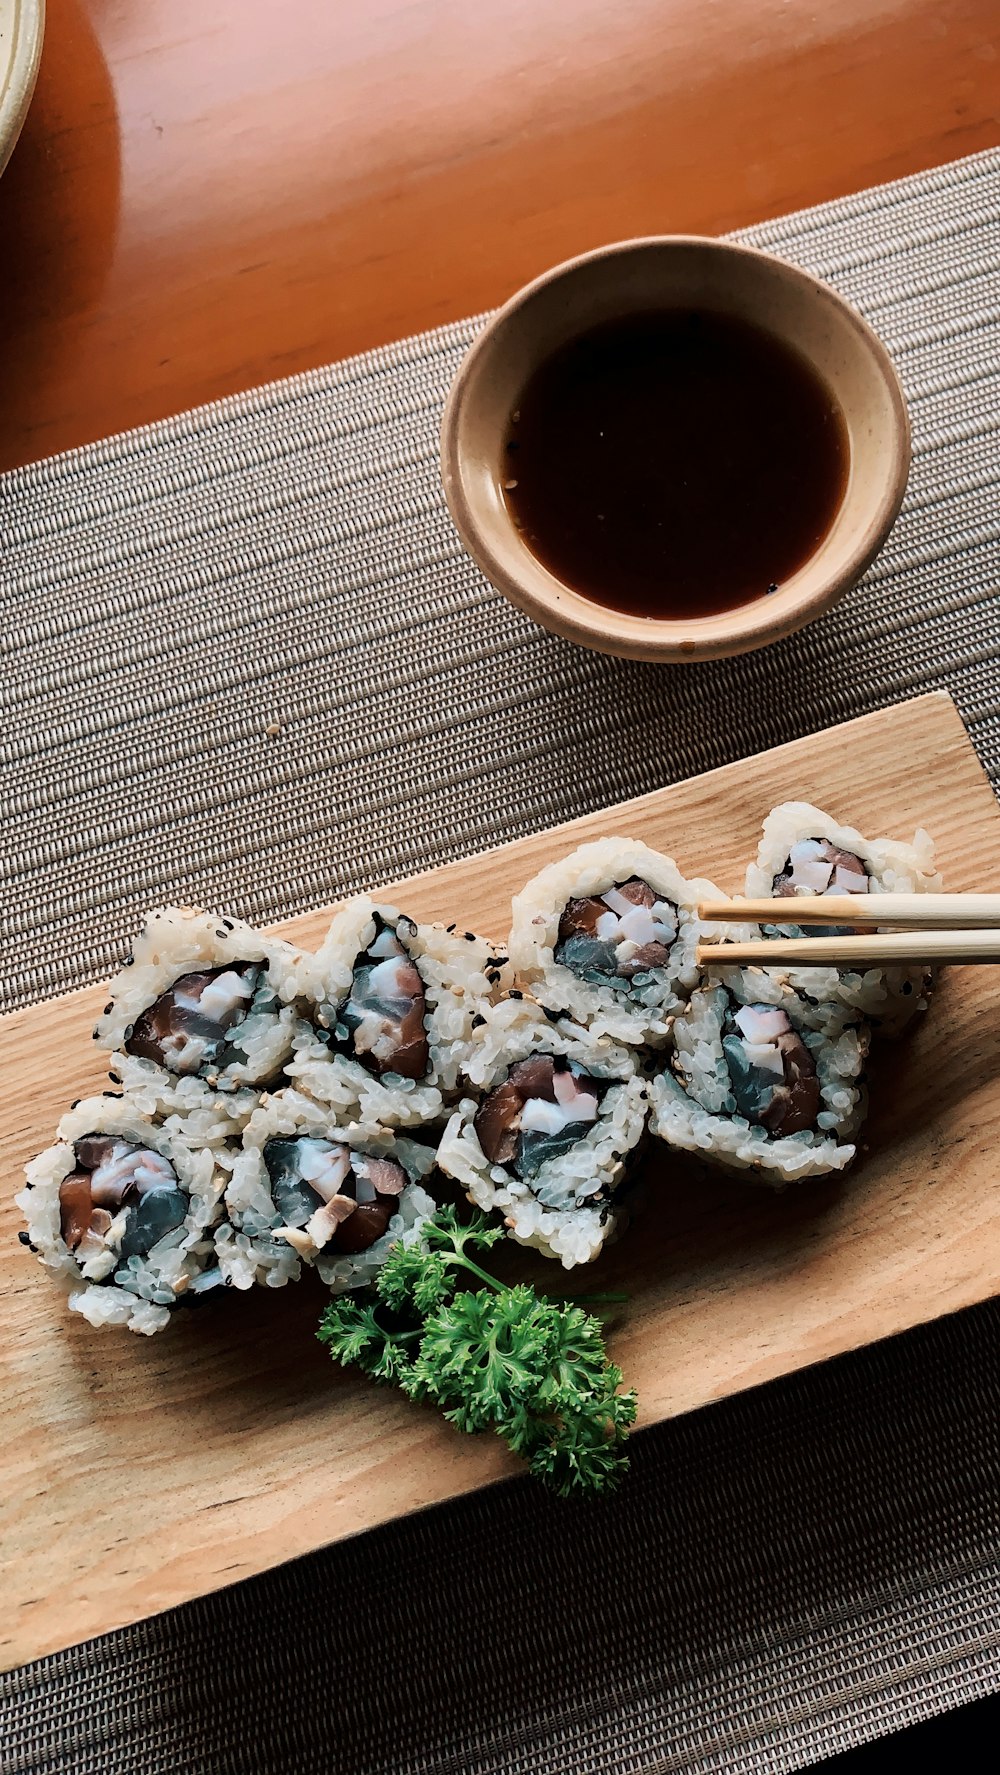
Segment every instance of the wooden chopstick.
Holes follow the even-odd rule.
[[[701,902],[697,910],[701,920],[708,922],[829,925],[910,930],[933,930],[945,933],[963,930],[982,932],[992,928],[1000,929],[1000,894],[906,894],[889,893],[876,895],[798,895],[786,898],[718,900]]]
[[[924,930],[881,932],[860,935],[793,938],[726,943],[700,943],[697,948],[697,962],[704,967],[745,966],[835,966],[855,970],[890,965],[926,964],[931,965],[1000,963],[1000,928],[960,930]]]

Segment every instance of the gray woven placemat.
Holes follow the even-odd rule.
[[[100,976],[143,905],[166,898],[208,902],[266,920],[577,814],[933,686],[951,688],[989,773],[1000,772],[1000,523],[1000,154],[987,154],[745,233],[832,281],[871,316],[899,362],[914,418],[915,461],[906,507],[888,548],[858,591],[807,633],[741,661],[672,670],[601,659],[543,635],[491,593],[458,548],[437,488],[436,432],[442,397],[476,323],[454,326],[0,478],[0,597],[4,612],[0,769],[3,989],[10,1006]],[[221,1595],[17,1673],[2,1686],[11,1770],[463,1772],[783,1770],[998,1684],[997,1310],[987,1307],[636,1438],[636,1476],[615,1508],[570,1510],[517,1483],[388,1528]]]

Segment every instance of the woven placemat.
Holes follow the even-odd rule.
[[[3,726],[0,739],[2,989],[8,1006],[99,977],[147,903],[197,900],[268,920],[564,819],[934,686],[952,690],[987,771],[1000,772],[1000,522],[1000,154],[986,154],[743,234],[826,277],[869,314],[896,357],[910,400],[916,454],[906,507],[887,549],[857,592],[805,633],[744,660],[670,670],[600,658],[543,635],[492,593],[459,549],[437,486],[436,435],[443,394],[477,323],[463,323],[0,477]],[[995,1686],[1000,1678],[996,1308],[986,1307],[635,1438],[635,1476],[614,1507],[570,1509],[517,1482],[415,1518],[2,1679],[7,1769],[153,1775],[160,1770],[511,1772],[787,1769]]]

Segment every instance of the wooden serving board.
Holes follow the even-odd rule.
[[[63,1107],[105,1083],[89,1031],[105,994],[98,987],[32,1007],[1,1020],[0,1255],[0,1505],[4,1574],[0,1648],[7,1667],[151,1614],[403,1513],[447,1498],[519,1469],[496,1439],[460,1437],[431,1411],[334,1368],[313,1337],[323,1294],[313,1275],[294,1288],[215,1298],[153,1339],[96,1330],[66,1311],[60,1291],[15,1240],[20,1217],[12,1202],[25,1160],[48,1143]],[[643,1226],[603,1255],[600,1286],[628,1288],[631,1300],[610,1340],[649,1424],[980,1300],[1000,1287],[1000,986],[995,969],[954,970],[941,981],[933,1012],[903,1044],[883,1048],[872,1069],[873,1108],[859,1165],[844,1179],[801,1186],[781,1198],[657,1153],[648,1165]],[[949,697],[937,694],[879,713],[399,885],[386,893],[421,918],[455,919],[492,937],[506,933],[511,895],[535,869],[586,837],[632,834],[674,855],[683,870],[737,890],[765,811],[784,798],[810,799],[869,832],[909,837],[917,823],[933,831],[948,888],[966,890],[1000,885],[1000,812]],[[329,915],[325,908],[284,927],[296,941],[317,944]],[[517,1258],[525,1273],[553,1282],[552,1268],[536,1257]]]

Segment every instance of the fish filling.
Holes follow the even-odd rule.
[[[607,1081],[596,1079],[578,1064],[560,1056],[537,1055],[513,1065],[503,1082],[492,1090],[481,1104],[474,1119],[474,1129],[487,1161],[505,1167],[523,1181],[536,1176],[544,1164],[568,1152],[597,1120]]]
[[[365,1069],[379,1078],[390,1075],[421,1081],[430,1072],[430,1047],[426,1027],[427,1008],[424,983],[418,968],[392,928],[376,917],[376,938],[355,962],[349,996],[338,1009],[336,1037]]]
[[[113,1135],[87,1134],[74,1144],[75,1167],[59,1187],[60,1225],[62,1239],[81,1265],[111,1251],[122,1263],[133,1257],[145,1258],[161,1238],[183,1226],[190,1204],[168,1159],[150,1149],[139,1147]]]
[[[784,1011],[767,1005],[747,1005],[728,1012],[722,1042],[737,1112],[753,1125],[762,1126],[774,1137],[793,1135],[814,1128],[821,1105],[819,1081],[813,1056]]]
[[[625,991],[632,982],[669,967],[671,947],[678,936],[677,908],[662,898],[641,878],[632,877],[599,895],[571,899],[562,910],[554,958],[587,984],[611,986]]]
[[[276,1207],[286,1226],[303,1230],[317,1249],[351,1255],[368,1250],[387,1231],[409,1179],[397,1159],[355,1152],[345,1144],[310,1136],[271,1139],[264,1147],[263,1157]]]
[[[772,879],[772,891],[775,897],[786,898],[802,895],[867,894],[870,890],[869,875],[861,858],[826,839],[808,838],[799,841],[792,846],[784,869]],[[854,927],[802,925],[803,934],[845,935],[852,934]]]
[[[152,1061],[174,1074],[211,1076],[222,1071],[235,1060],[246,1060],[246,1052],[232,1042],[233,1035],[250,1013],[275,1013],[279,1010],[278,999],[267,981],[266,968],[260,963],[237,962],[230,965],[182,975],[137,1018],[124,1044],[129,1054]]]

